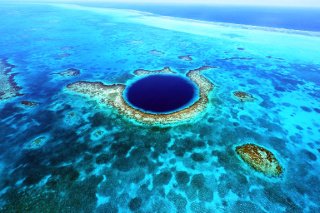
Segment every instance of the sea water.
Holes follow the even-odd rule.
[[[319,170],[320,166],[320,40],[319,33],[287,27],[276,28],[256,27],[235,23],[210,22],[162,16],[144,12],[73,5],[27,5],[1,4],[0,9],[0,58],[15,66],[11,73],[22,95],[1,101],[0,126],[0,203],[2,212],[127,212],[131,211],[156,212],[319,212],[320,194]],[[105,84],[126,83],[134,78],[133,72],[138,69],[157,70],[167,66],[177,73],[183,75],[204,65],[215,67],[202,73],[216,86],[209,96],[209,105],[200,118],[187,124],[159,127],[135,124],[107,106],[89,97],[81,96],[66,89],[67,84],[79,81],[101,82]],[[267,148],[275,155],[284,169],[282,177],[277,178],[267,177],[248,166],[236,155],[235,146],[251,143]],[[233,97],[233,91],[246,91],[256,99],[252,102],[241,102]],[[76,75],[56,74],[73,68],[80,72]],[[37,106],[29,107],[20,103],[24,100],[36,102]],[[189,54],[193,60],[187,61],[178,58]]]

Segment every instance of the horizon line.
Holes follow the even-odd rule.
[[[201,1],[186,1],[182,3],[177,0],[171,1],[165,0],[167,1],[155,1],[151,2],[146,0],[117,0],[119,1],[111,0],[96,0],[94,1],[82,0],[29,0],[0,0],[0,2],[7,3],[20,3],[25,4],[23,3],[38,4],[46,3],[53,4],[57,3],[59,4],[63,3],[70,4],[81,4],[85,3],[92,4],[104,3],[117,4],[121,5],[122,4],[154,5],[186,5],[213,6],[218,6],[241,7],[279,7],[284,8],[282,7],[293,8],[310,8],[319,9],[320,5],[293,4],[289,5],[283,4],[268,4],[263,2],[253,3],[247,4],[249,3],[229,2],[219,2],[213,1],[215,2]]]

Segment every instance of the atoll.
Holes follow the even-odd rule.
[[[201,71],[213,68],[209,66],[204,66],[197,69],[189,71],[186,76],[198,87],[199,97],[193,104],[181,110],[166,114],[155,114],[144,112],[134,108],[126,102],[126,101],[123,97],[123,93],[126,87],[124,84],[120,84],[106,85],[100,82],[89,82],[83,81],[77,82],[67,85],[67,88],[71,91],[86,95],[99,101],[117,110],[121,114],[140,123],[151,125],[164,125],[177,123],[189,120],[195,117],[205,110],[209,101],[208,96],[209,92],[213,90],[214,86],[208,79],[201,74]],[[141,69],[133,72],[136,76],[166,73],[175,73],[170,68],[166,67],[164,69],[153,71],[143,70]]]
[[[63,77],[71,77],[76,76],[80,74],[80,70],[73,68],[69,68],[65,70],[57,73],[53,73],[56,74],[57,74]]]
[[[280,176],[283,172],[283,169],[273,153],[266,149],[257,145],[253,144],[244,144],[246,145],[237,146],[236,149],[237,154],[241,157],[241,159],[249,165],[254,169],[259,172],[261,172],[267,176],[276,177]]]
[[[18,86],[14,79],[14,76],[17,74],[12,73],[12,70],[15,66],[8,63],[6,60],[0,59],[0,101],[3,100],[23,95],[18,92],[22,89]]]
[[[233,95],[238,101],[245,102],[251,102],[255,101],[255,98],[250,94],[246,92],[240,91],[235,91],[234,93],[233,91]]]
[[[178,58],[185,61],[192,61],[193,60],[191,56],[190,55],[187,55],[183,56],[179,56]]]

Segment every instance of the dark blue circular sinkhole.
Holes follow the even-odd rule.
[[[156,75],[152,75],[145,77],[133,82],[132,84],[128,86],[124,93],[125,98],[129,104],[136,108],[144,111],[153,113],[158,114],[164,114],[173,112],[189,106],[197,97],[197,89],[193,82],[184,77],[177,75],[158,74]]]

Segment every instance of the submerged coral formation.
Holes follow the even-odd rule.
[[[34,101],[22,100],[20,103],[25,106],[30,107],[34,107],[38,105],[39,105],[39,103]]]
[[[69,126],[71,126],[79,124],[80,120],[81,120],[79,115],[74,111],[69,111],[71,112],[67,112],[64,117],[64,123]]]
[[[283,168],[281,166],[279,162],[276,158],[273,153],[266,149],[262,147],[258,146],[254,144],[244,144],[246,145],[237,146],[236,149],[237,154],[249,165],[257,171],[261,172],[268,176],[276,177],[280,176],[283,172]]]
[[[90,139],[96,141],[94,140],[99,140],[107,133],[105,129],[101,128],[99,128],[95,130],[90,134]]]
[[[233,96],[238,100],[242,102],[253,102],[255,99],[252,95],[246,92],[242,91],[235,91],[234,93],[233,91]]]
[[[190,55],[187,55],[183,56],[179,56],[178,58],[185,61],[192,61],[193,60],[191,56]]]
[[[121,114],[140,123],[148,124],[152,125],[157,124],[163,125],[176,123],[185,121],[194,118],[206,109],[208,102],[208,96],[209,92],[213,89],[214,85],[205,77],[201,73],[201,71],[213,68],[208,66],[204,66],[194,70],[190,70],[187,74],[187,76],[199,89],[199,98],[190,106],[179,111],[174,112],[166,114],[154,114],[143,112],[139,110],[134,108],[127,103],[123,97],[123,93],[127,85],[120,84],[106,85],[100,82],[88,82],[82,81],[74,83],[67,85],[67,88],[72,91],[87,95],[98,100],[103,103],[107,104],[115,109]],[[136,70],[134,73],[137,75],[144,75],[164,73],[174,73],[168,68],[163,68],[165,69],[154,71],[140,70]]]
[[[63,77],[71,77],[76,76],[80,74],[80,70],[73,68],[69,68],[65,70],[54,74],[57,74]]]
[[[156,56],[160,56],[164,54],[164,52],[154,49],[149,52],[149,53]]]
[[[33,139],[28,143],[26,144],[25,149],[37,149],[41,147],[45,144],[48,139],[48,136],[46,135],[43,135],[39,136]]]
[[[18,86],[14,79],[15,74],[11,74],[12,70],[15,66],[8,63],[6,60],[0,59],[0,100],[8,99],[14,97],[22,95],[18,92],[22,89]]]

